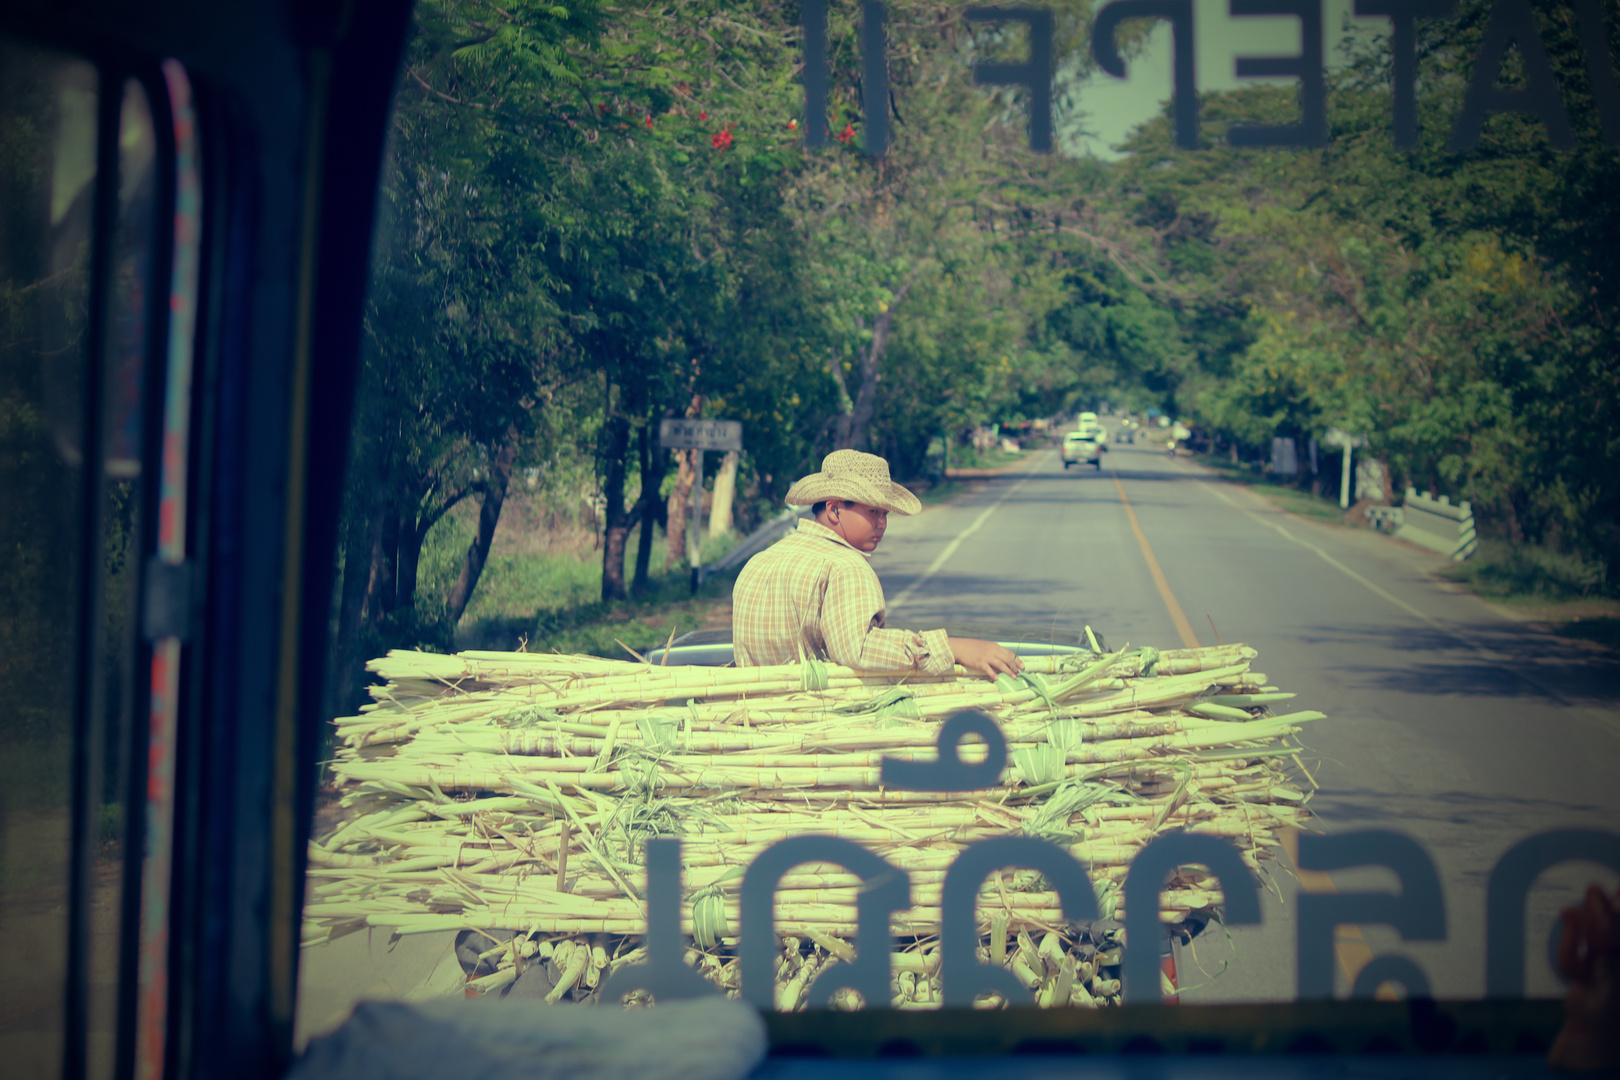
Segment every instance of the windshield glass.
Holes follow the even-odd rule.
[[[1090,5],[985,12],[950,3],[493,7],[423,0],[399,92],[376,245],[333,620],[330,751],[310,854],[300,1033],[328,1031],[360,996],[512,996],[645,1003],[652,911],[678,911],[681,955],[714,991],[774,1008],[1098,1007],[1172,997],[1184,1005],[1356,998],[1553,999],[1565,990],[1548,948],[1558,911],[1620,870],[1615,427],[1617,105],[1610,107],[1616,7],[1462,0],[1447,14],[1353,15],[1352,5]],[[745,877],[777,844],[814,834],[847,840],[780,867],[774,924],[750,943]],[[945,721],[966,707],[995,721],[972,735],[933,789],[924,774]],[[980,980],[949,983],[951,873],[971,908],[956,947]],[[857,923],[889,918],[890,960],[856,955]],[[883,874],[908,886],[856,917]],[[658,840],[685,876],[657,886]]]

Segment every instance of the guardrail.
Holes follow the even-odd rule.
[[[744,562],[796,527],[798,520],[808,513],[808,508],[789,508],[763,524],[718,560],[699,569],[699,582],[717,573],[727,570]]]
[[[1473,554],[1477,547],[1475,524],[1470,502],[1463,501],[1453,505],[1445,495],[1435,499],[1427,495],[1419,495],[1414,488],[1408,486],[1401,511],[1402,520],[1395,532],[1397,537],[1446,555],[1455,561],[1463,561]]]

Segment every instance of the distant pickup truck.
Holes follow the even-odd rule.
[[[1077,464],[1090,464],[1100,471],[1101,457],[1107,450],[1107,433],[1098,427],[1087,431],[1077,431],[1066,434],[1061,447],[1061,455],[1065,469]]]

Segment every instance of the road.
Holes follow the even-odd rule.
[[[894,517],[874,561],[891,601],[890,625],[1073,643],[1087,623],[1113,644],[1177,645],[1243,641],[1260,650],[1256,668],[1299,696],[1292,704],[1330,714],[1308,730],[1308,765],[1321,787],[1312,804],[1326,830],[1393,828],[1419,839],[1440,868],[1448,918],[1447,941],[1406,944],[1384,926],[1341,931],[1339,966],[1354,969],[1370,955],[1401,951],[1423,966],[1438,997],[1480,997],[1484,988],[1484,883],[1489,870],[1512,843],[1534,831],[1571,827],[1620,828],[1620,667],[1613,655],[1525,629],[1456,585],[1433,577],[1441,558],[1383,535],[1295,517],[1185,458],[1169,459],[1161,450],[1119,446],[1106,455],[1103,469],[1065,470],[1049,450],[964,498],[909,519]],[[1294,997],[1294,878],[1277,873],[1260,927],[1210,931],[1199,940],[1193,971],[1182,971],[1189,1001],[1284,1001]],[[1530,907],[1529,990],[1536,997],[1561,994],[1543,948],[1557,910],[1573,901],[1586,880],[1615,881],[1615,875],[1586,863],[1544,874]],[[1333,875],[1339,889],[1395,889],[1393,873],[1368,869]]]
[[[890,601],[890,624],[979,636],[1076,642],[1087,623],[1112,643],[1160,646],[1243,640],[1260,650],[1256,668],[1299,696],[1292,704],[1330,714],[1309,728],[1307,764],[1321,786],[1311,805],[1327,831],[1393,827],[1418,839],[1435,859],[1442,878],[1450,932],[1445,943],[1401,943],[1388,928],[1369,926],[1341,931],[1339,994],[1348,993],[1348,974],[1372,955],[1401,951],[1421,963],[1438,997],[1478,998],[1483,992],[1483,889],[1486,875],[1506,847],[1531,832],[1558,827],[1620,827],[1620,664],[1609,654],[1526,630],[1455,585],[1434,578],[1438,557],[1379,534],[1299,519],[1193,463],[1146,448],[1116,447],[1101,470],[1065,470],[1049,450],[960,498],[910,518],[894,517],[874,560]],[[299,1037],[334,1026],[357,998],[453,992],[460,981],[447,934],[407,938],[391,946],[380,933],[357,934],[304,955]],[[1295,879],[1274,873],[1259,927],[1209,930],[1180,962],[1188,1002],[1277,1001],[1295,998]],[[1529,990],[1536,997],[1561,993],[1541,948],[1555,915],[1591,877],[1614,884],[1615,876],[1583,864],[1545,874],[1531,904]],[[1339,889],[1392,889],[1396,883],[1387,870],[1334,874]]]

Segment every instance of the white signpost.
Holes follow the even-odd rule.
[[[666,449],[695,449],[695,475],[691,498],[691,523],[687,536],[687,544],[693,592],[697,590],[701,576],[701,522],[703,495],[704,452],[709,451],[740,451],[742,447],[742,422],[733,420],[715,420],[676,418],[667,418],[660,421],[659,444]]]

